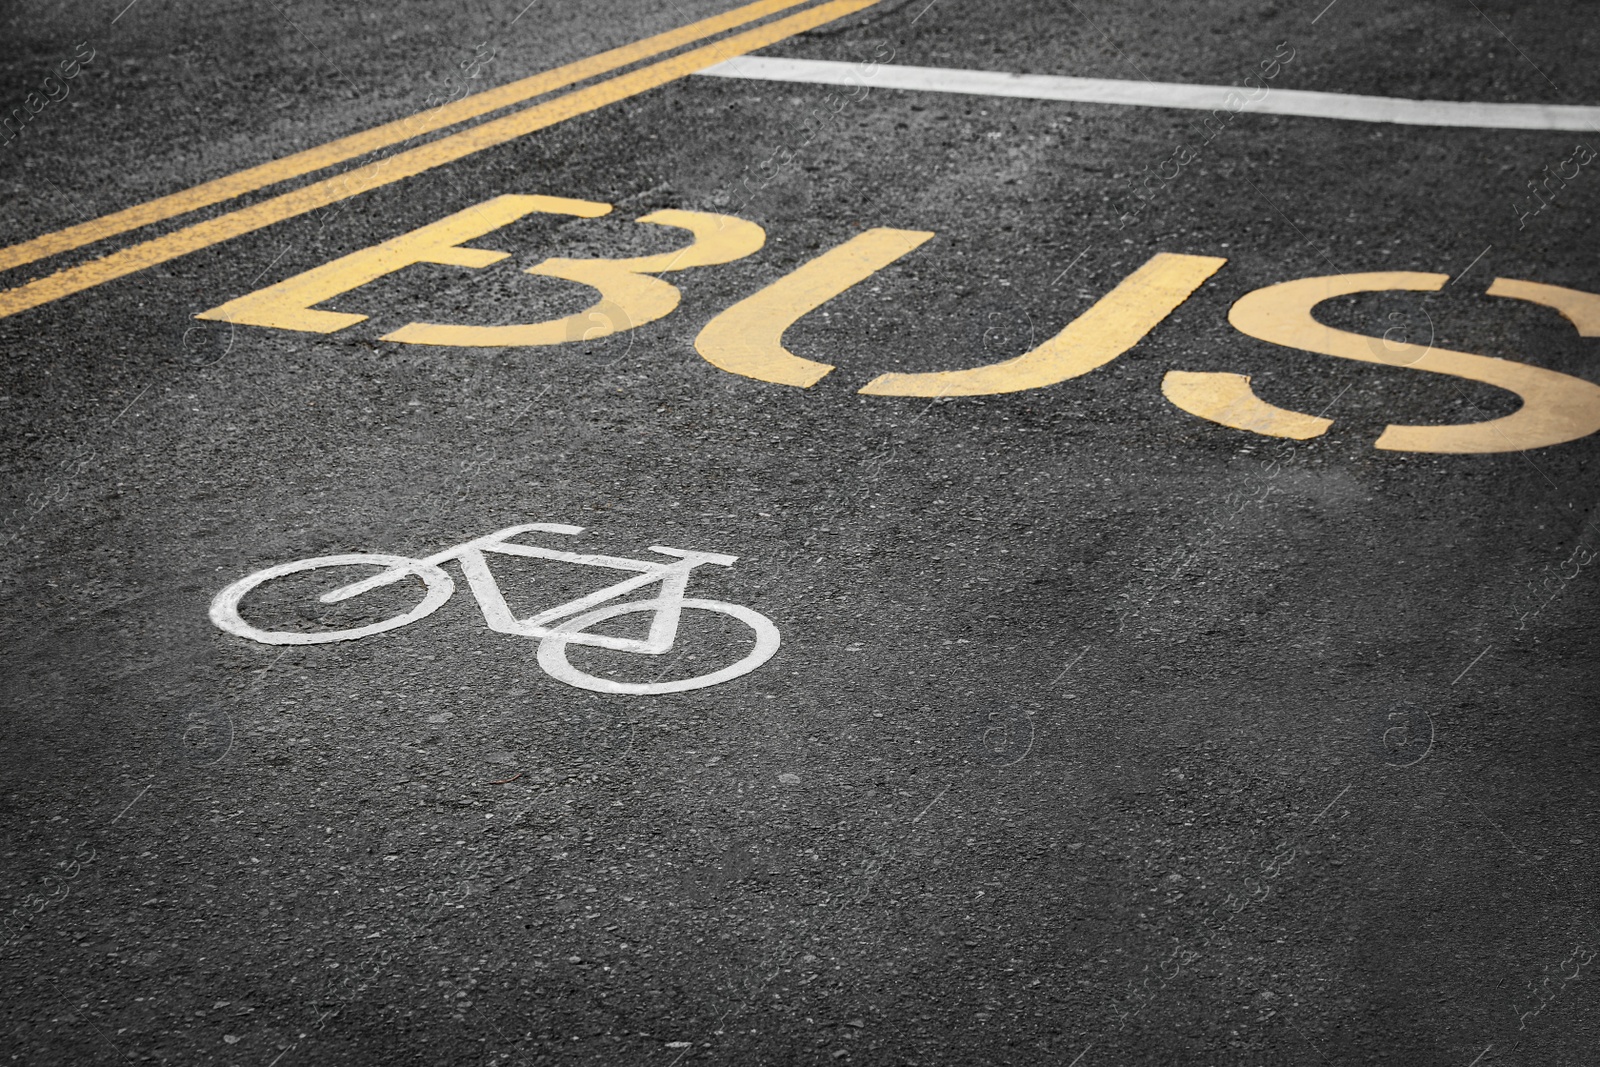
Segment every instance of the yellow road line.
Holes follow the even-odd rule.
[[[0,318],[41,305],[362,193],[427,171],[660,86],[707,67],[872,6],[880,0],[833,0],[825,4],[535,105],[231,213],[190,226],[0,293]]]
[[[299,177],[530,99],[706,38],[810,0],[760,0],[721,14],[361,132],[79,224],[0,249],[0,270],[5,270],[237,197],[279,182]]]

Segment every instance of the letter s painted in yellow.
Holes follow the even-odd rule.
[[[1439,291],[1449,279],[1449,275],[1409,272],[1379,272],[1306,278],[1265,287],[1241,298],[1230,310],[1229,323],[1247,335],[1274,344],[1370,363],[1393,363],[1497,386],[1517,394],[1524,404],[1510,415],[1477,423],[1436,426],[1389,425],[1375,443],[1378,449],[1438,453],[1492,453],[1526,450],[1576,440],[1600,430],[1600,385],[1575,377],[1518,362],[1425,346],[1387,342],[1392,358],[1379,355],[1373,338],[1324,326],[1311,315],[1315,306],[1328,299],[1353,293],[1401,290]]]

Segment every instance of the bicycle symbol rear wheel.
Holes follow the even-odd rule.
[[[353,553],[307,559],[279,565],[257,572],[228,586],[216,595],[210,607],[210,618],[215,625],[227,632],[266,644],[312,644],[357,639],[403,626],[429,615],[451,597],[456,587],[449,574],[436,565],[415,558],[385,554]],[[386,569],[401,569],[422,579],[428,589],[423,601],[411,610],[393,618],[359,627],[315,632],[277,631],[260,629],[245,621],[239,613],[240,602],[247,593],[268,581],[291,574],[328,567],[340,567],[354,565],[373,565]]]
[[[640,683],[617,681],[585,673],[572,665],[566,657],[570,636],[606,620],[629,613],[660,610],[666,602],[656,599],[609,605],[574,617],[559,624],[557,632],[541,640],[537,656],[540,667],[553,678],[576,687],[603,693],[641,695],[676,693],[715,685],[755,670],[776,654],[780,641],[778,630],[769,619],[748,607],[719,601],[685,598],[679,602],[683,608],[694,608],[729,615],[749,625],[756,633],[755,647],[744,658],[720,670],[688,679]]]

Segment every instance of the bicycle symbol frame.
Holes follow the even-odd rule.
[[[422,558],[376,553],[352,553],[311,558],[266,568],[231,584],[214,596],[209,612],[212,623],[228,633],[265,644],[286,645],[355,640],[408,625],[433,613],[455,594],[455,582],[441,564],[454,560],[460,567],[489,627],[497,632],[540,640],[536,662],[558,681],[595,692],[643,695],[680,692],[715,685],[755,670],[776,654],[781,639],[771,620],[743,605],[684,596],[691,571],[702,565],[732,566],[738,556],[654,546],[648,549],[676,559],[663,561],[569,552],[509,540],[528,531],[577,536],[585,528],[566,524],[532,523],[508,527]],[[338,603],[412,576],[422,579],[427,591],[420,604],[399,616],[363,626],[309,633],[265,630],[246,622],[238,610],[246,594],[269,581],[303,571],[354,565],[375,565],[385,568],[372,576],[333,589],[317,598],[324,604]],[[756,632],[755,647],[739,661],[705,675],[671,681],[623,682],[585,673],[568,662],[567,646],[577,644],[657,657],[672,650],[684,608],[722,613],[744,622]],[[639,573],[599,590],[522,619],[515,618],[489,568],[488,553],[535,558]],[[624,614],[654,611],[647,637],[633,638],[583,632],[589,627]],[[608,603],[655,582],[661,582],[660,594],[647,600]]]

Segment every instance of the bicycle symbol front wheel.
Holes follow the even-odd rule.
[[[567,659],[567,646],[574,635],[597,623],[629,613],[660,610],[667,605],[661,599],[615,604],[591,611],[562,622],[557,632],[541,640],[537,656],[540,667],[553,678],[579,688],[602,693],[648,695],[682,692],[715,685],[755,670],[776,654],[780,641],[778,630],[766,617],[745,606],[710,600],[687,598],[679,602],[683,608],[694,608],[729,615],[749,625],[756,633],[755,647],[745,657],[721,670],[687,679],[639,683],[615,681],[586,673],[573,666]]]
[[[224,631],[262,643],[278,645],[322,643],[357,639],[403,626],[429,615],[450,598],[455,589],[453,580],[442,568],[419,559],[385,554],[353,553],[307,559],[279,565],[257,572],[226,587],[211,601],[210,614],[211,621]],[[358,627],[317,632],[275,631],[258,628],[245,621],[239,613],[240,602],[247,593],[266,582],[291,574],[328,567],[340,567],[354,565],[375,565],[386,569],[401,570],[421,578],[428,589],[423,601],[410,611],[389,619]]]

